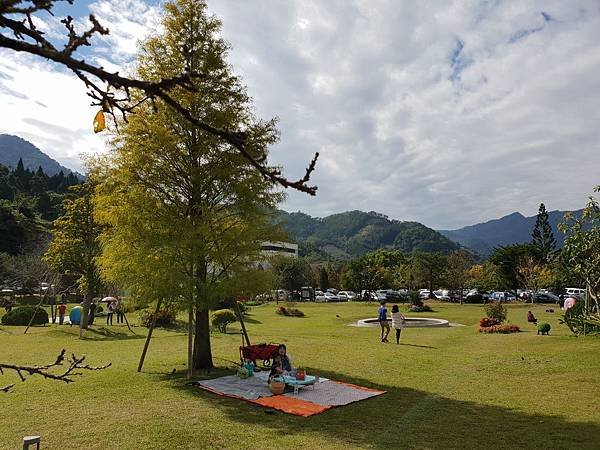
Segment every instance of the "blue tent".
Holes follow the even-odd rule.
[[[69,317],[71,324],[80,324],[81,317],[83,309],[81,306],[75,306],[70,312]]]

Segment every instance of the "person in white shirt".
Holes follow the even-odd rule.
[[[396,341],[398,345],[399,343],[401,331],[404,326],[405,322],[405,318],[399,310],[398,305],[393,305],[391,312],[392,326],[396,331]]]

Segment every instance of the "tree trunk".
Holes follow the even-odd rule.
[[[195,331],[193,351],[193,364],[192,366],[194,370],[208,370],[214,368],[212,358],[210,338],[209,315],[208,309],[202,309],[196,308],[195,321]]]
[[[193,308],[190,304],[188,314],[188,347],[187,370],[187,376],[188,380],[192,378],[193,374],[193,339],[194,331]]]

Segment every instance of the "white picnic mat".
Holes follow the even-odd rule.
[[[315,385],[314,389],[311,387],[305,387],[299,390],[298,394],[290,393],[283,394],[290,397],[296,398],[325,406],[340,406],[345,405],[383,394],[384,391],[366,390],[333,381],[327,380]]]

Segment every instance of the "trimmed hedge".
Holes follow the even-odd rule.
[[[4,315],[1,320],[3,325],[23,326],[27,326],[31,320],[35,315],[32,325],[43,325],[48,324],[49,320],[47,312],[42,307],[28,306],[21,306],[15,308],[10,312]]]

